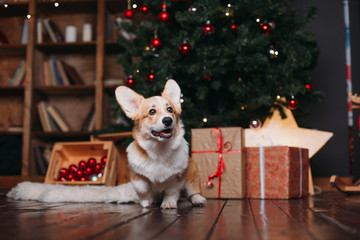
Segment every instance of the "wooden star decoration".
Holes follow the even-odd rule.
[[[333,133],[324,131],[308,129],[298,127],[298,126],[294,117],[291,110],[287,108],[283,108],[287,118],[282,119],[280,114],[278,110],[275,110],[271,118],[267,118],[264,122],[263,126],[259,129],[245,129],[245,143],[246,147],[255,147],[261,145],[267,146],[272,145],[276,145],[291,146],[305,148],[309,149],[309,159],[317,153],[326,143],[333,135]]]

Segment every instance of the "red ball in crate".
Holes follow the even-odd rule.
[[[75,172],[79,169],[78,168],[75,164],[71,164],[69,167],[69,169],[71,172]]]
[[[68,171],[69,170],[65,168],[61,168],[59,171],[59,176],[61,177],[65,177],[67,175]]]
[[[59,181],[65,182],[66,181],[66,177],[64,175],[63,177],[59,177],[58,180]]]
[[[96,164],[94,169],[93,172],[97,174],[99,174],[102,170],[103,169],[101,164]]]
[[[96,161],[95,158],[89,158],[88,161],[88,163],[90,167],[94,167],[96,165]]]
[[[78,167],[79,170],[83,170],[87,167],[87,163],[83,160],[79,162]]]
[[[84,172],[84,173],[86,176],[90,176],[93,172],[93,168],[89,167],[87,167]]]
[[[107,161],[107,157],[105,155],[103,158],[102,156],[101,163],[102,167],[104,168]]]
[[[69,173],[68,175],[67,173],[66,180],[69,181],[75,181],[75,175],[73,173]]]

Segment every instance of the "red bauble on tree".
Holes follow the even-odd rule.
[[[150,82],[152,82],[155,76],[152,70],[148,75],[147,77],[147,81]]]
[[[288,107],[293,110],[297,108],[299,104],[299,102],[294,96],[290,96],[292,97],[288,100]]]
[[[202,78],[205,82],[206,81],[210,82],[212,79],[213,78],[209,75],[205,75],[207,76],[203,76]]]
[[[231,26],[231,30],[234,34],[235,33],[237,32],[237,28],[238,28],[236,24],[235,25],[234,21],[232,21]]]
[[[135,80],[132,75],[129,75],[127,80],[126,81],[127,86],[129,87],[133,87],[135,84]]]
[[[161,22],[168,22],[170,19],[170,15],[168,11],[166,9],[166,5],[162,5],[162,11],[159,13],[158,17]]]
[[[314,89],[314,87],[312,83],[309,83],[305,84],[305,86],[306,90],[311,91],[315,90]]]
[[[271,32],[272,28],[271,24],[266,20],[264,22],[260,23],[260,30],[261,32],[266,34],[267,35]]]
[[[186,42],[185,42],[181,45],[180,45],[179,49],[181,54],[183,55],[187,55],[191,53],[191,48],[190,44],[189,44]]]
[[[133,18],[134,14],[134,11],[131,9],[127,9],[126,11],[125,9],[124,15],[125,17],[131,19],[129,18]]]
[[[204,25],[202,29],[205,36],[207,36],[211,35],[215,33],[215,27],[212,25],[211,24],[209,20],[208,20],[205,25]]]
[[[150,45],[152,48],[160,48],[162,46],[162,42],[159,38],[155,37],[155,38],[151,40]]]
[[[150,9],[148,5],[144,4],[140,7],[140,11],[144,14],[145,14],[149,13]]]

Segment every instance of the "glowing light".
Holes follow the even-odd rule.
[[[276,97],[277,100],[280,100],[281,98],[280,94],[279,96],[278,94]]]
[[[135,10],[137,8],[137,4],[133,4],[132,6]]]
[[[58,7],[59,5],[58,1],[57,3],[56,1],[54,4],[55,7]]]
[[[30,19],[31,17],[30,13],[29,15],[28,13],[27,18]]]
[[[8,6],[8,4],[4,4],[4,7],[7,8]]]
[[[258,18],[257,17],[256,22],[260,22],[260,18]]]
[[[227,7],[231,8],[233,6],[229,3],[227,6]]]
[[[205,117],[203,119],[204,124],[205,123],[209,120]]]

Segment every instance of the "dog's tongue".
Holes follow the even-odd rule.
[[[169,130],[165,130],[161,132],[160,133],[160,137],[166,137],[164,138],[171,137],[172,133],[170,129]]]

